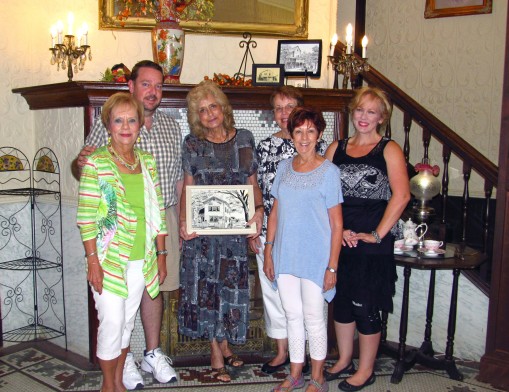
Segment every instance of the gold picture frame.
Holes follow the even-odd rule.
[[[426,4],[424,16],[426,18],[433,18],[457,16],[492,13],[492,0],[426,0]]]
[[[215,21],[200,21],[196,20],[180,21],[181,26],[186,32],[203,33],[233,34],[237,35],[247,31],[253,35],[268,36],[286,36],[303,38],[307,38],[308,32],[308,18],[309,0],[294,0],[294,18],[293,23],[260,23],[256,22],[252,23],[241,22],[240,19],[217,22]],[[123,25],[117,18],[118,8],[116,8],[115,0],[98,0],[99,10],[99,30],[114,30],[118,29],[133,30],[151,30],[155,24],[155,20],[153,16],[141,17],[131,17],[124,21]],[[236,7],[236,12],[241,12],[243,7]]]
[[[214,186],[202,185],[188,185],[186,188],[186,218],[187,232],[190,234],[194,232],[200,235],[219,235],[252,234],[256,233],[256,224],[249,226],[245,225],[253,216],[255,211],[254,204],[253,185],[218,185]]]

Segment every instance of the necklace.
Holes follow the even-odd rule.
[[[114,149],[111,144],[107,146],[109,150],[112,154],[117,160],[117,161],[128,169],[132,171],[136,169],[140,162],[138,154],[135,151],[135,162],[131,164],[131,163],[126,162]]]

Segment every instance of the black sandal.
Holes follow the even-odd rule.
[[[226,364],[234,368],[240,368],[244,366],[244,361],[238,356],[239,355],[233,354],[227,357],[223,357]]]

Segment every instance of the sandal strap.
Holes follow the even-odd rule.
[[[229,375],[229,373],[225,366],[220,368],[212,368],[213,372],[217,373],[215,374],[218,375]]]
[[[327,381],[324,381],[323,384],[318,383],[319,382],[311,378],[309,383],[316,387],[317,391],[320,392],[327,392],[328,390],[328,386]]]
[[[237,354],[233,354],[229,356],[224,358],[227,364],[235,367],[234,364],[235,363],[241,363],[241,365],[237,365],[237,367],[243,366],[244,362]]]

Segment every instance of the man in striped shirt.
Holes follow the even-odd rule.
[[[160,291],[171,291],[179,289],[179,264],[178,207],[182,186],[182,172],[181,155],[182,137],[180,128],[176,121],[158,108],[162,100],[163,73],[161,67],[152,61],[144,60],[134,65],[128,85],[132,95],[144,105],[144,124],[140,130],[140,139],[136,146],[154,155],[166,211],[168,235],[166,239],[166,249],[168,253],[166,263],[166,271],[159,270]],[[145,333],[146,349],[141,365],[142,370],[152,373],[159,383],[167,383],[176,380],[176,374],[173,368],[171,359],[163,353],[159,347],[163,310],[163,299],[161,294],[152,300],[145,290],[141,304],[141,318]],[[108,132],[98,117],[86,139],[84,147],[79,154],[76,163],[80,171],[89,156],[96,148],[108,144]],[[132,353],[128,353],[124,368],[123,383],[128,390],[144,387],[143,379],[138,370]]]

